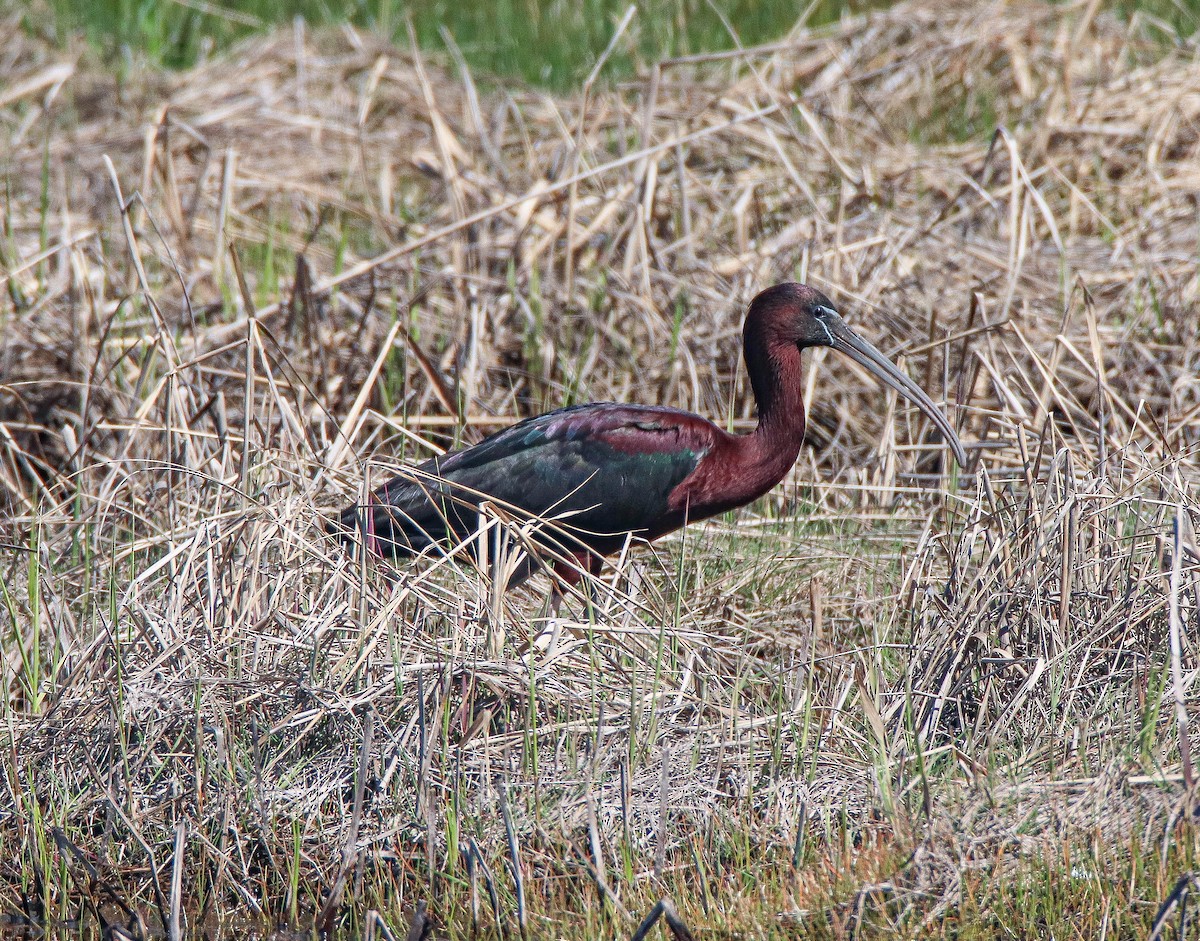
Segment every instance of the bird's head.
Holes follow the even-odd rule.
[[[789,282],[776,285],[761,292],[751,301],[744,332],[748,361],[754,345],[794,344],[801,350],[811,347],[829,347],[847,356],[866,369],[884,384],[901,394],[925,413],[944,436],[960,466],[965,465],[966,455],[961,443],[945,415],[924,391],[873,345],[850,328],[842,318],[832,301],[821,292],[807,285]]]
[[[802,349],[821,346],[836,347],[836,332],[839,327],[848,329],[832,301],[820,291],[805,284],[785,282],[762,291],[752,300],[746,322],[746,333],[759,333],[769,344],[778,343],[794,344]]]

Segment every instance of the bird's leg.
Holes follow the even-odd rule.
[[[589,577],[581,579],[583,596],[585,605],[585,613],[589,622],[594,623],[597,612],[597,604],[596,581],[599,577],[605,560],[599,555],[589,554],[586,558],[581,560],[586,568]]]
[[[586,571],[590,577],[584,576],[575,568],[555,563],[552,572],[552,587],[549,602],[549,615],[543,628],[530,644],[542,651],[548,660],[553,656],[561,634],[563,623],[559,616],[565,597],[564,587],[575,587],[584,600],[585,610],[590,620],[595,617],[594,580],[603,567],[603,557],[590,553],[575,555],[578,565]]]
[[[554,577],[549,598],[548,615],[541,630],[531,642],[530,646],[541,651],[545,659],[551,659],[556,648],[561,631],[561,622],[559,615],[565,597],[558,578]]]
[[[486,567],[489,587],[487,608],[484,614],[488,655],[490,659],[498,659],[502,656],[505,640],[505,627],[503,619],[503,594],[506,587],[503,583],[503,534],[500,527],[493,525],[486,534],[481,534],[479,549],[482,564]],[[481,526],[483,522],[481,514]]]
[[[551,592],[550,603],[550,616],[548,626],[550,630],[550,639],[546,651],[547,659],[551,658],[557,646],[561,630],[560,612],[565,597],[556,584]]]

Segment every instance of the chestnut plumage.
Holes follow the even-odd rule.
[[[795,463],[805,434],[800,351],[824,345],[848,356],[921,409],[941,432],[961,467],[966,454],[946,416],[913,381],[846,325],[827,296],[805,284],[783,283],[761,292],[751,301],[743,331],[744,356],[758,411],[758,426],[748,435],[732,435],[701,416],[667,407],[596,403],[568,407],[524,420],[473,445],[421,463],[374,491],[366,505],[351,505],[328,527],[350,543],[361,538],[372,552],[402,558],[433,548],[444,549],[470,538],[478,529],[482,502],[520,518],[537,517],[553,521],[536,529],[532,555],[513,577],[516,582],[537,568],[539,555],[545,555],[561,578],[576,583],[579,567],[596,573],[605,557],[621,549],[630,535],[651,541],[684,525],[751,502],[774,487]]]

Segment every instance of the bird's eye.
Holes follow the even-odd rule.
[[[823,305],[817,305],[814,312],[823,317],[829,316],[837,317],[837,312],[831,308]]]

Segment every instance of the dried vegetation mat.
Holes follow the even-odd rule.
[[[5,919],[51,926],[66,921],[174,936],[232,914],[389,935],[418,912],[441,934],[628,937],[658,898],[671,897],[678,925],[750,936],[890,936],[1179,934],[1197,855],[1188,718],[1197,712],[1197,312],[1200,61],[1146,16],[1124,23],[1095,4],[930,2],[794,33],[771,47],[658,64],[632,83],[561,98],[492,81],[352,32],[283,31],[183,73],[116,79],[105,63],[45,44],[8,21],[0,42],[3,223],[0,241],[0,591],[2,606],[0,897]],[[737,343],[744,304],[757,289],[789,277],[819,285],[952,412],[972,459],[956,471],[933,433],[846,362],[809,354],[810,444],[790,479],[753,508],[628,555],[551,623],[544,577],[505,597],[462,555],[393,569],[346,553],[323,534],[322,518],[395,466],[549,407],[594,398],[683,405],[744,430],[754,417]]]

